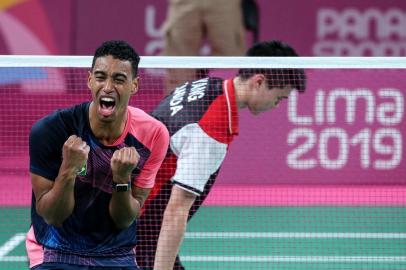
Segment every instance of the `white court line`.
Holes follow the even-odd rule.
[[[395,263],[406,263],[406,256],[181,256],[181,261],[198,262],[285,262],[308,263],[334,263],[357,262]],[[406,233],[322,233],[300,232],[285,232],[281,233],[269,232],[189,232],[185,234],[185,238],[192,239],[214,238],[219,239],[244,238],[310,238],[345,238],[368,239],[406,239]]]
[[[1,246],[0,247],[0,262],[4,256],[5,257],[10,251],[11,251],[18,246],[21,242],[25,241],[26,234],[24,233],[17,233]]]
[[[393,263],[406,263],[406,256],[181,256],[181,261],[188,262],[288,262],[317,263],[358,262]]]
[[[200,239],[205,238],[209,239],[214,238],[222,239],[237,238],[343,238],[366,239],[406,239],[406,233],[347,233],[329,232],[323,233],[301,232],[188,232],[185,234],[185,238],[192,239]]]
[[[28,260],[29,259],[25,256],[3,256],[5,257],[0,257],[0,262],[27,262]]]

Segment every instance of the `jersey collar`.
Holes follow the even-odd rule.
[[[223,81],[223,87],[226,99],[227,105],[229,128],[229,130],[230,134],[234,135],[238,135],[238,109],[236,100],[234,84],[232,79],[228,79]]]

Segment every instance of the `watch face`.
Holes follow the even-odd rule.
[[[129,184],[115,184],[115,190],[118,192],[124,192],[129,190]]]

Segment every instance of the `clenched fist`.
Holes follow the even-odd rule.
[[[66,141],[63,146],[63,150],[62,152],[64,165],[68,168],[73,168],[77,173],[87,161],[90,148],[85,141],[84,141],[79,137],[75,135],[71,135]]]
[[[139,161],[140,156],[134,147],[125,147],[115,151],[111,159],[111,166],[113,177],[113,182],[120,184],[127,184],[130,180],[132,170],[136,167]]]

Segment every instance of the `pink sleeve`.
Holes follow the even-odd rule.
[[[169,142],[169,133],[166,127],[162,123],[144,112],[135,111],[131,111],[132,117],[136,119],[136,123],[131,129],[131,133],[135,135],[151,152],[149,157],[139,175],[135,180],[135,186],[142,188],[151,188],[154,186],[157,173],[167,153]]]
[[[164,126],[165,129],[162,128],[157,131],[154,137],[153,144],[151,148],[151,154],[139,175],[136,180],[135,185],[139,187],[146,188],[152,188],[154,185],[156,176],[159,169],[166,155],[168,148],[169,140],[169,136],[168,132]]]

